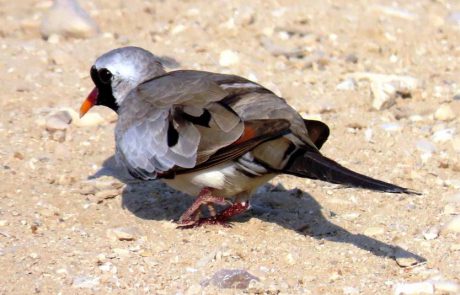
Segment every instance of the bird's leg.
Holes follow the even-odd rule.
[[[185,226],[195,224],[199,219],[201,212],[200,212],[202,205],[207,205],[209,209],[211,214],[215,214],[215,210],[213,205],[226,205],[227,203],[223,197],[214,196],[211,188],[204,188],[200,191],[199,195],[192,205],[183,213],[179,219],[178,223]]]
[[[226,221],[232,217],[239,214],[243,213],[248,210],[249,206],[249,201],[245,201],[241,202],[238,202],[233,204],[220,213],[221,214],[216,215],[216,218],[220,219],[225,222]]]
[[[227,227],[231,227],[228,223],[229,219],[234,216],[242,213],[246,211],[249,207],[249,201],[241,202],[234,203],[229,207],[225,209],[221,212],[212,216],[205,218],[201,218],[197,219],[192,223],[184,224],[183,228],[192,228],[207,224],[216,225],[218,224]]]

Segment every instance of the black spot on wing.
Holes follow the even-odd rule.
[[[221,103],[231,107],[232,105],[236,104],[239,100],[243,99],[245,95],[252,93],[269,94],[270,94],[274,93],[267,89],[262,87],[263,88],[249,88],[231,89],[232,93],[228,95],[221,100]],[[226,90],[229,91],[229,89]]]
[[[178,132],[177,131],[174,127],[172,121],[169,122],[167,137],[168,146],[171,147],[172,147],[177,144],[179,136]]]
[[[204,126],[205,127],[209,127],[209,123],[211,119],[211,115],[209,111],[206,108],[201,115],[199,117],[193,116],[185,112],[182,112],[181,114],[184,119],[196,125]]]

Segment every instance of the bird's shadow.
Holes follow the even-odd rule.
[[[309,194],[301,190],[286,190],[280,185],[274,186],[266,183],[251,199],[251,210],[233,219],[233,223],[245,222],[253,217],[268,222],[275,223],[286,228],[317,239],[352,244],[361,249],[368,251],[377,256],[390,258],[396,260],[407,258],[415,264],[426,262],[425,258],[395,245],[388,244],[362,234],[354,234],[328,220],[334,218],[335,214],[331,212],[325,212],[319,203]],[[128,173],[118,166],[113,156],[104,161],[102,168],[89,178],[97,178],[103,176],[112,176],[127,184],[122,193],[122,207],[127,209],[139,218],[151,220],[178,220],[180,216],[193,202],[193,198],[172,189],[160,181],[137,181],[131,178]]]

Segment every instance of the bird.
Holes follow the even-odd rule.
[[[115,129],[115,158],[135,178],[145,181],[160,180],[174,189],[195,197],[193,204],[177,219],[178,227],[189,228],[209,224],[228,225],[230,218],[249,209],[251,197],[259,187],[278,175],[283,174],[324,181],[349,187],[354,187],[389,193],[419,194],[414,190],[379,180],[348,169],[319,152],[331,133],[329,127],[321,121],[305,119],[282,98],[260,84],[236,75],[215,73],[195,70],[178,70],[166,72],[159,57],[140,47],[128,46],[111,50],[97,58],[90,70],[90,75],[95,86],[80,107],[80,117],[84,116],[94,105],[107,106],[118,114]]]

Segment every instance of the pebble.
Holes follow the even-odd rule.
[[[211,284],[219,288],[247,289],[251,281],[259,281],[259,279],[243,269],[221,269],[214,274],[211,279],[202,281],[201,285],[205,287]]]
[[[435,291],[436,289],[436,293],[445,294],[445,293],[450,294],[459,294],[460,292],[460,285],[457,283],[453,281],[443,280],[430,280],[430,281],[434,286]]]
[[[373,133],[373,129],[371,128],[366,128],[364,132],[364,136],[366,141],[368,142],[372,142]]]
[[[63,130],[58,130],[54,132],[53,131],[52,138],[53,140],[61,143],[65,141],[67,136],[65,131]]]
[[[402,130],[402,126],[396,123],[391,123],[391,122],[389,123],[384,123],[379,126],[385,131],[388,132],[397,132]]]
[[[239,63],[239,57],[238,53],[232,50],[227,50],[229,49],[222,51],[220,54],[219,60],[219,64],[224,67],[228,67]]]
[[[425,294],[434,294],[434,285],[430,282],[425,282],[403,283],[399,283],[395,285],[394,290],[394,295],[398,295]]]
[[[455,133],[455,129],[453,128],[450,128],[446,129],[442,129],[435,132],[432,136],[432,140],[435,142],[440,142],[440,143],[452,140]]]
[[[101,125],[106,123],[106,121],[99,113],[95,112],[90,112],[86,114],[81,118],[75,122],[76,125],[80,127],[88,127]]]
[[[78,276],[80,277],[76,277],[73,279],[72,286],[76,288],[85,288],[90,289],[95,287],[99,285],[100,280],[99,277],[85,276]]]
[[[359,289],[355,288],[356,287],[346,286],[348,287],[343,287],[342,290],[343,290],[343,294],[347,295],[351,295],[358,294],[360,293]]]
[[[455,243],[457,244],[452,244],[450,248],[450,251],[460,251],[460,243]]]
[[[417,19],[418,18],[417,14],[416,14],[405,9],[400,7],[395,6],[375,5],[371,7],[373,8],[372,9],[376,11],[381,15],[382,13],[389,16],[396,17],[406,20],[413,21]]]
[[[83,182],[84,188],[86,185],[95,189],[99,191],[117,189],[123,187],[123,183],[117,180],[110,176],[102,176],[96,179],[93,179],[86,181]]]
[[[447,16],[447,21],[454,25],[456,25],[460,26],[460,12],[456,11],[451,13]]]
[[[9,224],[8,220],[0,220],[0,226],[5,226]]]
[[[443,213],[445,215],[455,215],[457,212],[456,206],[453,204],[448,204],[444,206]]]
[[[293,254],[292,253],[288,253],[285,258],[286,262],[290,265],[295,265],[296,263],[296,259],[295,259]]]
[[[357,64],[359,62],[359,58],[354,54],[350,54],[346,56],[345,61],[349,63]]]
[[[112,267],[112,263],[108,262],[106,262],[102,264],[99,267],[99,268],[101,271],[106,272],[110,271]]]
[[[444,233],[449,232],[456,233],[460,233],[460,215],[456,216],[447,223],[444,226],[442,230]]]
[[[425,140],[421,139],[423,140],[418,140],[416,143],[416,149],[423,153],[427,153],[431,154],[436,152],[436,148],[434,144],[429,141]]]
[[[116,227],[118,228],[108,229],[106,232],[107,237],[113,240],[127,241],[131,241],[136,240],[140,233],[139,229],[135,227]]]
[[[443,121],[450,121],[456,118],[456,115],[454,111],[449,104],[443,104],[435,111],[434,115],[435,119]]]
[[[350,212],[352,213],[347,213],[343,215],[342,216],[343,219],[350,221],[352,221],[356,219],[360,216],[360,213],[356,212]]]
[[[66,130],[69,126],[72,121],[72,117],[71,116],[67,111],[61,110],[62,111],[57,111],[50,114],[46,117],[45,122],[45,126],[48,131]]]
[[[423,237],[427,240],[432,240],[436,239],[439,235],[439,228],[437,227],[432,227],[424,232],[423,233]]]
[[[128,257],[130,255],[130,251],[127,249],[119,248],[115,248],[114,247],[113,252],[120,257]]]
[[[45,16],[41,24],[40,31],[43,38],[47,39],[52,36],[58,36],[78,38],[86,38],[95,36],[99,33],[99,29],[97,25],[89,15],[79,4],[76,0],[55,0],[54,4]]]
[[[460,189],[460,179],[448,179],[444,181],[444,185],[447,185],[445,186],[451,187],[455,189]]]
[[[458,192],[451,195],[447,198],[448,203],[449,202],[452,203],[460,203],[460,192]]]
[[[348,78],[346,79],[338,84],[337,83],[336,89],[339,90],[355,90],[356,88],[356,83],[354,79]]]
[[[382,235],[384,232],[384,228],[380,227],[368,227],[364,232],[365,235],[370,236],[375,236]]]
[[[112,199],[120,195],[120,191],[117,189],[111,189],[109,190],[103,190],[96,193],[95,194],[95,198],[97,203],[101,203],[105,200],[110,199]],[[88,190],[83,192],[88,192],[90,192],[86,194],[91,194],[92,191],[88,189]],[[85,193],[81,193],[83,194]]]
[[[372,103],[372,107],[377,110],[380,110],[388,108],[395,104],[395,100],[398,95],[410,96],[412,91],[413,91],[420,87],[420,82],[416,78],[408,76],[388,75],[366,72],[357,72],[349,76],[357,80],[366,80],[370,81],[370,87],[374,98]]]

